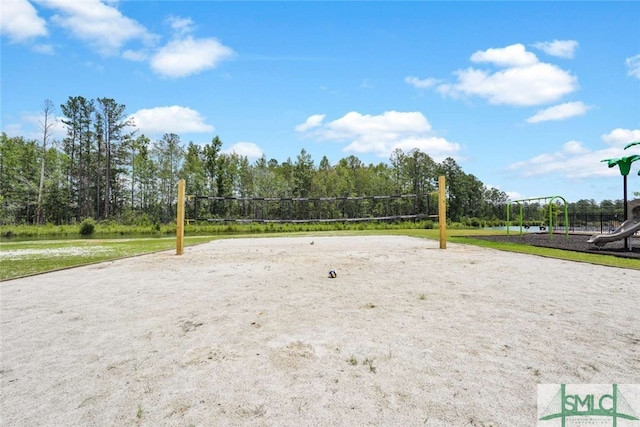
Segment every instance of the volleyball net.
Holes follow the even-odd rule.
[[[199,222],[279,223],[361,222],[372,221],[402,221],[419,220],[438,216],[437,194],[405,194],[401,195],[345,197],[294,198],[242,197],[186,196],[186,223]]]

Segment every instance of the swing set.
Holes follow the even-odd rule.
[[[522,203],[525,202],[540,200],[549,200],[548,206],[549,212],[549,222],[548,227],[550,239],[553,239],[553,204],[554,200],[559,199],[564,203],[564,218],[565,236],[568,240],[569,234],[568,205],[565,199],[560,196],[548,196],[544,197],[530,198],[512,201],[507,204],[507,235],[509,235],[510,225],[510,217],[511,205],[515,203],[519,206],[519,221],[520,235],[523,235],[523,207]]]

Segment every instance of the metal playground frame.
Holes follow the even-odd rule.
[[[539,200],[549,200],[548,204],[549,214],[549,224],[548,228],[550,237],[551,240],[553,237],[553,227],[552,204],[555,199],[559,199],[563,201],[564,205],[564,216],[565,238],[568,239],[569,233],[568,206],[566,200],[561,196],[551,196],[530,198],[511,201],[507,205],[506,219],[507,221],[507,235],[509,235],[510,223],[510,215],[511,205],[515,203],[519,205],[519,219],[520,235],[523,235],[523,209],[522,202],[525,202]]]

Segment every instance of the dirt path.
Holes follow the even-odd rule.
[[[2,426],[217,425],[279,425],[532,426],[539,417],[535,388],[541,383],[640,383],[640,271],[582,264],[452,244],[440,251],[437,242],[401,236],[229,239],[188,248],[182,257],[166,252],[0,283],[2,360],[0,369]],[[625,396],[631,404],[640,405],[640,395]],[[326,277],[332,267],[339,273],[336,279]]]

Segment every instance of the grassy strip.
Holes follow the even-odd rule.
[[[164,238],[104,239],[68,239],[48,240],[10,241],[0,243],[0,250],[4,253],[0,254],[0,281],[68,268],[80,266],[165,250],[175,249],[175,236]],[[382,230],[373,228],[362,230],[356,229],[324,231],[321,227],[308,229],[305,225],[300,231],[259,233],[260,237],[299,236],[317,236],[395,234],[406,234],[420,237],[437,238],[439,231],[431,229],[392,229]],[[192,245],[220,238],[229,238],[256,237],[256,234],[236,232],[232,234],[221,234],[202,236],[185,236],[185,245]],[[60,233],[53,233],[53,237],[60,237]],[[454,235],[464,230],[455,230]]]
[[[411,229],[415,228],[430,229],[434,228],[434,222],[430,220],[423,221],[387,222],[365,222],[305,223],[208,223],[190,224],[185,226],[185,235],[242,234],[308,232],[316,232],[342,230],[374,230],[397,229]],[[56,237],[69,238],[80,237],[80,224],[70,225],[6,225],[0,226],[0,237],[9,238],[35,238]],[[121,235],[119,236],[162,236],[175,235],[176,231],[175,224],[160,225],[156,224],[132,226],[108,222],[97,222],[92,237]]]
[[[506,242],[497,242],[480,239],[474,239],[473,236],[492,235],[506,234],[504,231],[489,232],[486,230],[471,230],[453,229],[447,231],[447,242],[465,244],[505,251],[546,257],[606,266],[640,270],[640,262],[636,259],[622,258],[609,255],[594,254],[551,248],[538,247],[530,245]],[[374,232],[364,232],[363,234],[405,235],[415,237],[439,240],[439,230],[422,230],[414,229],[412,230],[381,230]]]
[[[451,237],[450,241],[456,243],[467,244],[500,250],[525,254],[541,256],[572,261],[615,267],[640,270],[640,262],[636,259],[623,258],[609,255],[592,254],[552,248],[546,248],[516,243],[496,242],[468,237]]]
[[[31,238],[56,237],[71,238],[80,237],[80,224],[70,225],[60,225],[47,224],[43,225],[6,225],[0,226],[0,237],[13,238]],[[146,225],[144,226],[127,226],[106,222],[100,222],[95,225],[94,235],[135,235],[158,236],[175,234],[175,226]]]
[[[175,249],[175,237],[168,238],[84,240],[45,240],[2,243],[2,256],[0,264],[0,281],[67,268],[139,255],[159,251]],[[636,260],[604,255],[583,253],[557,249],[537,247],[518,243],[496,242],[473,238],[473,235],[503,234],[503,232],[489,233],[485,230],[470,230],[452,229],[447,232],[447,242],[467,244],[494,249],[520,253],[629,269],[640,269],[640,263]],[[439,240],[439,229],[394,229],[380,230],[366,230],[303,231],[297,232],[261,234],[261,237],[327,236],[350,235],[401,235]],[[236,234],[232,235],[185,236],[185,246],[208,242],[217,238],[242,237],[256,237],[256,234]]]
[[[101,240],[67,240],[37,241],[2,243],[2,253],[0,257],[0,281],[68,268],[135,256],[159,251],[176,249],[176,242],[175,238],[125,239]],[[207,242],[217,238],[214,236],[199,236],[195,237],[185,237],[185,246]]]

